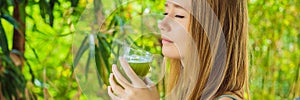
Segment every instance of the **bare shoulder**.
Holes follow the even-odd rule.
[[[217,100],[235,100],[229,97],[222,97]]]
[[[226,96],[218,98],[218,100],[240,100],[242,99],[237,99],[237,97],[234,98],[230,97],[224,97]]]
[[[241,98],[235,95],[231,95],[225,94],[226,95],[221,95],[221,96],[216,99],[218,100],[243,100]]]

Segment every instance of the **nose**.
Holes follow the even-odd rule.
[[[167,32],[171,31],[171,28],[168,20],[169,20],[168,16],[164,16],[166,17],[160,22],[159,21],[158,28],[163,32]]]

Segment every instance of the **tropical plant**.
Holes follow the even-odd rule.
[[[58,23],[54,21],[65,20],[67,19],[61,18],[54,19],[55,14],[59,14],[68,17],[72,15],[79,15],[84,7],[85,6],[77,7],[79,0],[71,0],[69,10],[65,11],[59,10],[56,6],[62,6],[67,3],[60,0],[41,0],[37,1],[33,0],[1,0],[0,3],[0,65],[0,99],[36,99],[41,97],[36,95],[37,89],[41,89],[45,92],[40,92],[45,98],[49,98],[47,86],[48,80],[44,79],[47,77],[41,77],[39,73],[43,73],[43,71],[36,71],[37,65],[41,65],[40,59],[39,57],[41,56],[37,48],[33,48],[34,43],[32,43],[33,39],[31,38],[34,33],[40,33],[46,35],[51,35],[45,31],[53,30]],[[59,37],[71,35],[69,31],[68,34],[53,33]],[[35,66],[31,67],[30,62],[31,64],[33,60]],[[67,26],[72,24],[70,21],[69,24],[62,26]],[[43,82],[39,81],[39,80],[44,78]],[[74,21],[77,19],[70,19]],[[73,78],[69,76],[67,77],[73,79]],[[68,47],[71,48],[71,45]],[[34,75],[39,74],[36,76]]]

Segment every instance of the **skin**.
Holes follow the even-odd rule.
[[[167,1],[165,5],[165,14],[164,12],[165,17],[159,24],[158,26],[161,31],[162,35],[162,39],[163,39],[162,43],[163,43],[162,49],[162,53],[163,53],[165,57],[171,58],[180,59],[182,56],[179,50],[185,50],[183,49],[179,49],[182,47],[178,47],[183,45],[185,45],[180,43],[184,43],[183,41],[187,40],[188,28],[188,27],[190,16],[187,10],[180,5],[179,4],[175,4],[174,1]]]

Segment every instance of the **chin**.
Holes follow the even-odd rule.
[[[164,57],[176,59],[179,59],[180,57],[179,52],[175,45],[163,45],[162,50],[162,54],[163,52]]]

